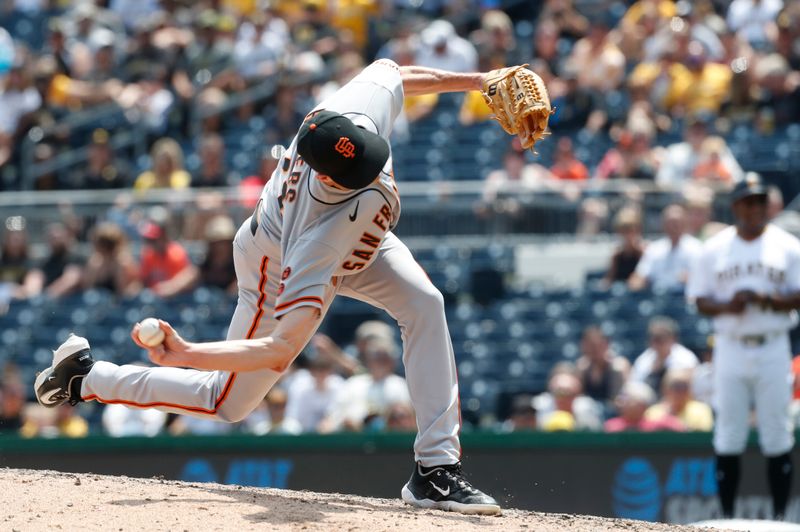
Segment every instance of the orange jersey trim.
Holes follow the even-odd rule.
[[[216,408],[212,410],[199,407],[193,407],[182,405],[161,402],[145,403],[139,403],[123,400],[109,400],[103,399],[96,395],[91,395],[83,398],[84,401],[95,400],[105,404],[121,404],[141,408],[168,407],[201,413],[211,414],[215,414],[217,410]]]
[[[262,316],[263,316],[263,305],[266,298],[266,293],[264,289],[267,281],[267,269],[269,261],[268,256],[263,256],[260,267],[260,278],[258,287],[259,297],[257,304],[257,310],[253,320],[246,336],[246,339],[251,339],[257,330]]]
[[[279,311],[284,310],[289,307],[298,303],[303,302],[312,302],[317,303],[321,306],[323,306],[323,302],[320,298],[313,296],[308,296],[304,297],[301,297],[286,303],[284,303],[275,307],[275,311]]]

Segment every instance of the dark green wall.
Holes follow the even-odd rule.
[[[590,514],[682,522],[716,517],[717,507],[710,433],[633,433],[629,434],[551,433],[508,434],[473,433],[462,435],[464,468],[474,484],[497,497],[506,506],[542,511]],[[411,471],[413,434],[339,434],[335,435],[122,438],[92,437],[78,440],[0,438],[0,466],[95,473],[229,483],[338,492],[381,497],[396,497]],[[745,458],[742,483],[743,509],[748,517],[766,517],[769,512],[763,459],[752,444]],[[788,517],[800,521],[800,501],[793,499]]]

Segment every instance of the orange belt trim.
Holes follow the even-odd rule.
[[[216,401],[213,409],[160,402],[146,403],[139,403],[123,400],[109,400],[103,399],[96,395],[92,395],[81,398],[85,401],[94,400],[107,404],[121,404],[141,408],[165,407],[212,415],[216,413],[228,396],[236,379],[236,373],[231,373],[224,387],[222,392]],[[251,339],[258,328],[263,312],[263,305],[266,295],[264,289],[267,279],[268,256],[263,256],[260,267],[260,279],[258,287],[259,293],[258,308],[247,334],[246,339]]]
[[[305,297],[301,297],[292,301],[279,305],[275,307],[275,311],[280,311],[285,309],[297,303],[302,302],[313,302],[317,303],[321,306],[323,306],[323,302],[320,298],[313,296],[307,296]]]

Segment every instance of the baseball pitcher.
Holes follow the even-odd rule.
[[[410,480],[402,489],[402,499],[411,505],[469,513],[499,514],[498,503],[465,481],[460,464],[460,410],[455,362],[441,295],[401,241],[392,232],[400,217],[400,201],[393,177],[391,151],[388,140],[405,95],[474,90],[482,90],[489,101],[498,100],[498,119],[507,131],[519,134],[529,148],[543,136],[551,108],[541,79],[522,67],[484,73],[457,73],[412,66],[400,68],[392,61],[379,59],[308,114],[264,191],[255,212],[240,228],[233,242],[240,297],[229,328],[228,341],[198,344],[185,341],[165,321],[160,324],[166,335],[163,344],[149,349],[139,342],[136,325],[131,336],[160,367],[119,366],[103,361],[92,361],[88,340],[71,335],[54,353],[53,363],[35,379],[36,396],[45,407],[90,400],[213,418],[231,423],[248,416],[312,337],[337,293],[360,300],[387,311],[400,324],[404,346],[403,359],[408,386],[417,417],[418,434],[414,446],[416,465]]]

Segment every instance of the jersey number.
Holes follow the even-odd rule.
[[[283,213],[285,203],[291,203],[297,198],[296,186],[300,179],[301,171],[295,171],[290,175],[288,179],[283,182],[281,193],[277,198],[279,204],[280,212]]]

